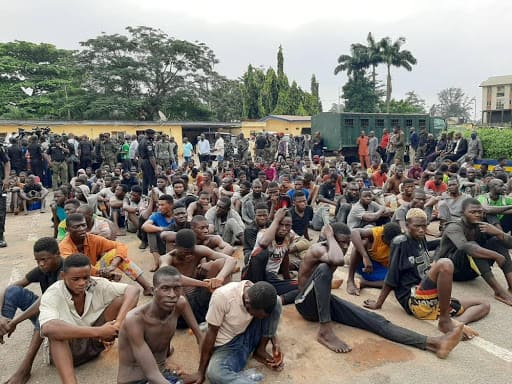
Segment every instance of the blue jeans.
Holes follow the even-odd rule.
[[[11,319],[15,316],[17,309],[24,311],[28,309],[32,304],[38,300],[38,296],[31,291],[22,287],[16,285],[12,285],[6,288],[4,299],[4,303],[1,310],[2,316]],[[30,318],[30,319],[37,331],[39,328],[38,316],[34,316]]]
[[[206,374],[211,384],[255,384],[252,380],[240,373],[245,366],[249,357],[257,348],[262,337],[266,337],[270,338],[276,335],[278,325],[282,310],[279,299],[274,310],[266,319],[258,319],[254,318],[244,333],[237,336],[228,343],[218,347],[214,351],[211,357]]]

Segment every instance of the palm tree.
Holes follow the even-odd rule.
[[[351,55],[344,54],[339,56],[338,60],[338,64],[334,70],[334,74],[336,75],[340,72],[346,71],[348,77],[356,77],[360,75],[364,75],[366,69],[370,66],[367,49],[366,47],[360,44],[351,44]]]
[[[390,38],[386,37],[379,42],[380,47],[382,51],[382,58],[387,67],[387,76],[386,99],[386,103],[387,113],[389,113],[389,109],[392,91],[391,76],[391,65],[400,68],[404,68],[410,72],[412,69],[412,65],[416,65],[417,61],[410,51],[406,50],[401,50],[402,45],[407,41],[404,37],[399,37],[396,41],[392,42]]]
[[[360,44],[354,44],[355,47],[366,51],[367,59],[372,69],[372,79],[374,90],[375,92],[376,84],[376,68],[379,64],[383,63],[383,59],[381,46],[374,38],[370,31],[367,36],[367,46]]]

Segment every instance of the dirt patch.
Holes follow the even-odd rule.
[[[347,360],[350,362],[352,370],[363,370],[380,366],[389,363],[395,363],[409,361],[414,359],[414,354],[408,349],[386,340],[380,340],[369,338],[364,341],[364,342],[353,344],[352,351],[345,355]]]

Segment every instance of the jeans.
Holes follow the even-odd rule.
[[[330,223],[330,207],[325,204],[319,206],[312,219],[311,224],[312,228],[317,231],[321,230],[323,226]]]
[[[309,321],[327,323],[332,321],[371,332],[392,341],[425,350],[427,337],[396,325],[384,318],[384,317],[360,307],[331,294],[332,270],[327,264],[323,263],[317,266],[317,267],[308,281],[304,290],[297,298],[295,302],[296,308],[303,318]]]
[[[259,344],[262,337],[266,337],[270,338],[275,336],[282,310],[279,300],[277,300],[276,306],[270,316],[264,319],[256,319],[255,317],[245,331],[237,336],[228,343],[218,347],[214,351],[211,357],[207,370],[206,375],[211,384],[254,384],[254,382],[240,373],[245,366],[251,354],[255,351]]]
[[[31,291],[22,287],[16,285],[12,285],[6,288],[4,298],[4,303],[1,309],[2,316],[9,319],[13,319],[18,308],[23,311],[28,309],[32,304],[38,300],[38,296]],[[36,330],[40,329],[39,328],[38,317],[37,315],[30,318],[31,322],[33,323]]]

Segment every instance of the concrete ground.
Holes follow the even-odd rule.
[[[249,365],[265,375],[264,383],[315,383],[324,384],[346,382],[381,384],[401,383],[411,381],[429,383],[485,383],[507,384],[512,382],[512,338],[510,334],[512,309],[494,300],[489,289],[480,278],[471,282],[454,284],[454,297],[474,297],[488,300],[493,306],[488,317],[473,326],[481,335],[472,341],[461,342],[446,360],[438,360],[434,354],[390,342],[370,333],[340,325],[335,326],[336,333],[353,347],[352,352],[345,354],[334,354],[315,341],[317,325],[303,320],[293,306],[286,306],[279,331],[286,364],[283,372],[272,372],[252,360]],[[9,246],[0,250],[0,286],[5,286],[21,277],[35,265],[32,252],[33,243],[40,237],[52,235],[50,215],[34,212],[27,216],[16,216],[8,215],[6,236]],[[30,322],[19,325],[13,336],[0,346],[0,382],[6,381],[15,370],[24,355],[32,330]],[[97,360],[76,369],[80,384],[116,383],[118,353],[116,344],[112,349],[102,354]],[[391,294],[379,313],[398,324],[429,336],[440,336],[435,323],[417,320],[406,315]],[[175,352],[170,359],[170,364],[177,365],[190,372],[197,368],[199,353],[193,337],[185,331],[177,333],[173,341]],[[45,365],[40,351],[33,368],[30,383],[57,383],[59,379],[55,368]],[[129,257],[147,271],[151,267],[151,259],[148,250],[142,251],[137,248],[139,242],[133,234],[118,239],[130,247]],[[333,293],[360,306],[366,298],[377,298],[379,291],[372,289],[363,290],[360,297],[347,296],[345,284]],[[339,268],[335,275],[346,279],[347,268]],[[496,275],[504,284],[504,279],[500,270],[495,270]],[[141,296],[140,304],[150,299]],[[35,292],[40,289],[34,286]],[[129,282],[124,276],[123,281]]]

